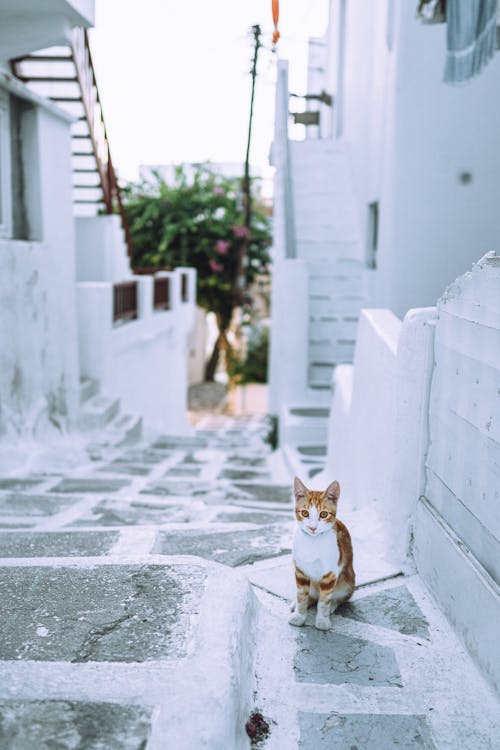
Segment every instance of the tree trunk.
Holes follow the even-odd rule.
[[[221,337],[220,332],[214,345],[211,355],[206,364],[205,371],[205,382],[213,382],[214,380],[216,370],[218,365],[220,352],[220,341]]]
[[[219,361],[221,350],[226,350],[230,349],[230,344],[227,338],[226,330],[224,329],[221,318],[217,315],[216,317],[219,330],[219,333],[214,345],[213,350],[207,362],[205,369],[205,382],[213,382]]]

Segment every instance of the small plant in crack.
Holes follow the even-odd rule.
[[[256,749],[259,748],[264,741],[270,734],[270,727],[268,722],[264,718],[261,712],[257,711],[253,711],[245,725],[246,732],[251,741],[251,747]]]

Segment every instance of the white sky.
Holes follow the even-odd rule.
[[[91,33],[91,42],[113,159],[119,174],[130,179],[137,178],[139,164],[157,164],[186,161],[243,161],[246,144],[251,80],[249,74],[253,50],[250,27],[259,22],[263,32],[262,39],[265,49],[260,50],[254,114],[251,162],[260,167],[267,165],[273,127],[276,55],[270,54],[272,29],[271,0],[115,0],[96,0],[96,27]],[[305,91],[307,38],[324,33],[327,19],[327,0],[281,0],[279,56],[290,60],[290,89],[299,93]]]

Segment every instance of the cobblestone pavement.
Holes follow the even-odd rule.
[[[359,587],[352,601],[333,615],[331,631],[318,632],[309,620],[303,629],[292,628],[287,622],[293,587],[290,552],[292,525],[289,476],[264,441],[267,429],[264,419],[218,417],[204,420],[191,437],[161,436],[134,446],[90,451],[88,461],[69,470],[0,476],[0,586],[3,610],[0,632],[0,750],[137,750],[167,748],[230,750],[250,745],[243,728],[250,709],[262,711],[272,731],[258,746],[271,750],[338,748],[344,750],[436,749],[486,750],[500,747],[500,707],[414,574],[406,577],[383,560],[374,560],[353,533]],[[213,740],[193,718],[204,715],[238,717],[234,739]],[[231,670],[219,702],[212,705],[229,655],[238,661],[239,684]],[[244,600],[244,575],[253,583]],[[200,637],[200,622],[212,624]],[[224,613],[240,595],[230,616]],[[173,716],[182,726],[172,730]]]

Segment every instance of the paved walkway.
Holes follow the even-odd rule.
[[[376,750],[427,748],[490,750],[500,747],[500,713],[498,701],[485,684],[415,575],[405,575],[382,559],[375,559],[361,532],[353,529],[358,589],[352,601],[336,613],[330,632],[318,632],[310,622],[300,630],[286,623],[293,589],[290,553],[291,532],[290,477],[265,442],[267,425],[263,419],[219,417],[202,421],[193,437],[162,436],[129,448],[89,449],[87,460],[71,465],[0,476],[0,585],[3,609],[0,637],[0,750],[199,750],[234,750],[251,746],[244,727],[252,711],[261,713],[271,729],[251,745],[269,750],[307,749]]]

